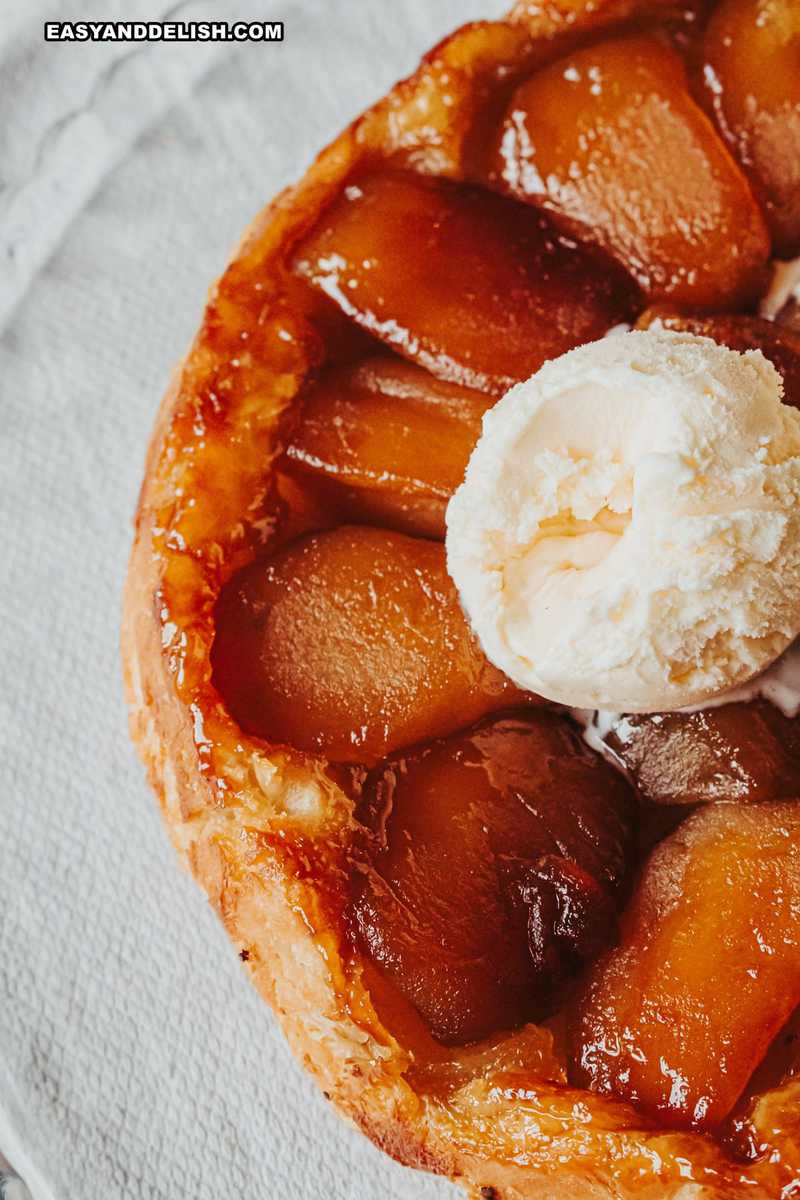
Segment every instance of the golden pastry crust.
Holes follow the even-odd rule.
[[[799,1084],[788,1085],[761,1100],[755,1126],[775,1154],[748,1166],[733,1160],[709,1137],[662,1131],[628,1106],[568,1087],[551,1032],[532,1026],[482,1046],[447,1052],[414,1035],[393,1036],[381,1016],[379,998],[345,938],[342,923],[352,813],[350,801],[311,758],[243,735],[227,715],[209,680],[213,605],[223,581],[269,539],[274,508],[270,463],[279,451],[283,416],[323,353],[319,313],[310,312],[284,267],[287,252],[357,166],[379,159],[450,178],[471,177],[482,104],[497,78],[513,79],[579,36],[583,22],[617,22],[635,13],[671,11],[665,0],[557,0],[553,3],[519,3],[506,21],[469,24],[433,49],[415,74],[398,85],[323,152],[300,183],[279,196],[252,224],[225,274],[211,294],[201,330],[162,403],[150,446],[124,600],[122,649],[132,731],[176,847],[226,925],[258,989],[274,1009],[294,1052],[332,1100],[384,1150],[403,1163],[449,1176],[486,1198],[625,1198],[778,1197],[800,1176]]]

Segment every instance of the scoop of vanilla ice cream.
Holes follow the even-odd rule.
[[[665,710],[697,703],[745,681],[772,662],[800,631],[800,413],[782,403],[781,377],[758,350],[740,354],[693,334],[648,331],[619,334],[569,352],[511,390],[484,418],[483,431],[447,513],[447,559],[465,610],[489,658],[521,686],[568,706],[633,712]]]

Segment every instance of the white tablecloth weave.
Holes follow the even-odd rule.
[[[303,1200],[432,1200],[452,1195],[450,1186],[393,1165],[338,1119],[294,1062],[199,890],[179,871],[126,733],[117,650],[120,593],[145,445],[159,396],[199,321],[205,294],[245,225],[270,195],[301,173],[313,154],[355,113],[413,67],[421,52],[460,21],[500,12],[498,0],[250,0],[176,4],[163,13],[155,0],[70,0],[69,4],[0,0],[0,668],[0,807],[0,1148],[27,1179],[35,1200],[218,1200],[222,1196]],[[43,42],[42,23],[46,19],[155,19],[284,19],[284,44],[75,45]]]

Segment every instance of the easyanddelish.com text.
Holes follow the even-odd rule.
[[[242,21],[233,22],[217,21],[168,21],[164,22],[146,21],[48,21],[43,24],[45,41],[109,41],[132,42],[155,41],[284,41],[284,22]]]

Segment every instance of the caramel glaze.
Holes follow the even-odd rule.
[[[592,969],[577,1001],[571,1029],[571,1064],[573,1080],[599,1091],[624,1096],[647,1113],[674,1126],[714,1131],[729,1117],[753,1073],[800,1002],[800,938],[796,916],[800,900],[800,805],[792,803],[704,805],[650,855],[622,921],[618,945]]]
[[[445,1043],[462,1044],[552,1013],[577,970],[614,936],[617,897],[625,876],[632,838],[635,799],[622,776],[589,751],[575,729],[558,714],[539,710],[488,719],[470,730],[409,751],[380,765],[364,781],[358,815],[369,832],[349,914],[357,942],[422,1015],[434,1035]]]
[[[358,369],[358,363],[394,352],[432,372],[435,377],[492,397],[515,378],[517,353],[505,353],[500,319],[509,295],[522,348],[531,336],[542,339],[522,376],[550,354],[569,348],[644,309],[647,298],[751,308],[763,283],[768,246],[752,195],[778,195],[786,180],[754,179],[761,167],[747,158],[748,185],[729,154],[741,146],[726,128],[728,151],[688,105],[679,71],[670,69],[662,81],[673,110],[685,112],[711,160],[719,159],[732,203],[724,227],[747,210],[747,262],[733,284],[729,273],[697,293],[650,285],[653,279],[693,279],[692,263],[641,265],[642,245],[615,237],[614,196],[606,196],[609,227],[582,224],[573,208],[561,223],[557,203],[511,185],[499,166],[476,149],[490,123],[501,140],[500,120],[534,71],[570,54],[601,55],[604,36],[665,36],[694,63],[709,5],[689,5],[674,25],[675,5],[663,3],[586,6],[564,2],[571,16],[530,16],[534,6],[519,5],[513,23],[467,27],[437,49],[425,68],[432,88],[447,99],[447,137],[434,138],[393,101],[375,110],[369,125],[353,127],[321,160],[301,202],[272,210],[269,236],[256,235],[219,283],[182,379],[182,391],[160,440],[158,470],[146,500],[154,519],[153,545],[163,564],[157,603],[166,660],[176,690],[194,719],[194,742],[201,767],[223,812],[236,790],[236,763],[245,749],[256,758],[271,732],[270,719],[254,720],[235,702],[218,641],[213,679],[207,661],[239,572],[264,571],[276,552],[340,524],[338,505],[282,451],[303,441],[301,398],[332,370]],[[392,1014],[418,1051],[417,1077],[424,1080],[427,1063],[446,1062],[435,1040],[468,1041],[549,1011],[581,965],[613,933],[615,898],[636,860],[628,817],[622,851],[588,872],[579,853],[560,841],[555,856],[537,843],[523,859],[550,899],[524,903],[529,959],[516,960],[550,982],[546,998],[536,994],[458,1028],[437,1016],[403,984],[401,956],[379,949],[363,913],[364,879],[383,878],[378,863],[392,841],[370,841],[387,823],[385,780],[395,777],[423,826],[429,821],[408,781],[441,751],[441,739],[412,748],[384,737],[364,762],[356,752],[339,765],[319,756],[314,734],[297,733],[291,719],[285,724],[285,759],[311,769],[330,805],[321,839],[253,825],[246,835],[253,862],[278,838],[297,875],[318,884],[318,911],[304,914],[346,953],[350,936],[380,964],[366,964],[376,1006]],[[800,377],[795,339],[747,316],[716,319],[661,309],[663,323],[708,333],[737,346],[761,346],[783,374],[792,403]],[[436,233],[426,249],[465,311],[482,297],[491,312],[489,345],[479,321],[443,321],[432,292],[424,330],[414,329],[416,292],[426,283],[425,263],[413,259],[426,221]],[[773,1047],[731,1111],[727,1136],[743,1137],[760,1087],[786,1081],[786,1056]],[[472,828],[484,809],[492,809],[492,829],[501,840],[507,831],[494,788],[481,783],[455,871],[481,856]],[[349,216],[375,195],[411,214],[406,245],[373,214],[364,229]],[[650,809],[640,809],[639,857],[682,819],[675,805],[660,828]],[[448,771],[481,732],[469,727],[477,714],[455,702],[449,736],[461,740]],[[554,723],[572,748],[564,750],[569,771],[588,758],[562,717],[529,712],[516,721]],[[408,514],[390,507],[365,512],[365,520],[406,533]],[[567,908],[577,920],[554,959],[552,937]],[[539,766],[532,766],[531,782],[512,787],[516,806],[537,795]],[[475,238],[497,249],[488,275]],[[519,231],[509,257],[499,232],[505,224]],[[468,1051],[441,1070],[469,1073]],[[516,194],[524,201],[490,198],[477,185]],[[457,916],[480,922],[472,894]],[[563,1078],[563,1064],[539,1064],[545,1078]],[[460,805],[458,786],[440,791],[446,805]],[[441,537],[440,516],[415,531]],[[398,810],[393,816],[404,838],[413,823]],[[350,492],[346,520],[358,513],[358,497]],[[471,181],[438,183],[413,172]],[[542,320],[550,305],[558,312],[550,330]],[[650,65],[650,41],[636,54]],[[469,291],[473,267],[479,281],[477,296]],[[473,64],[467,74],[459,69],[460,55]],[[360,825],[349,818],[355,796]],[[526,111],[524,91],[513,112]],[[495,988],[505,968],[497,961]],[[598,936],[598,911],[606,930]]]

